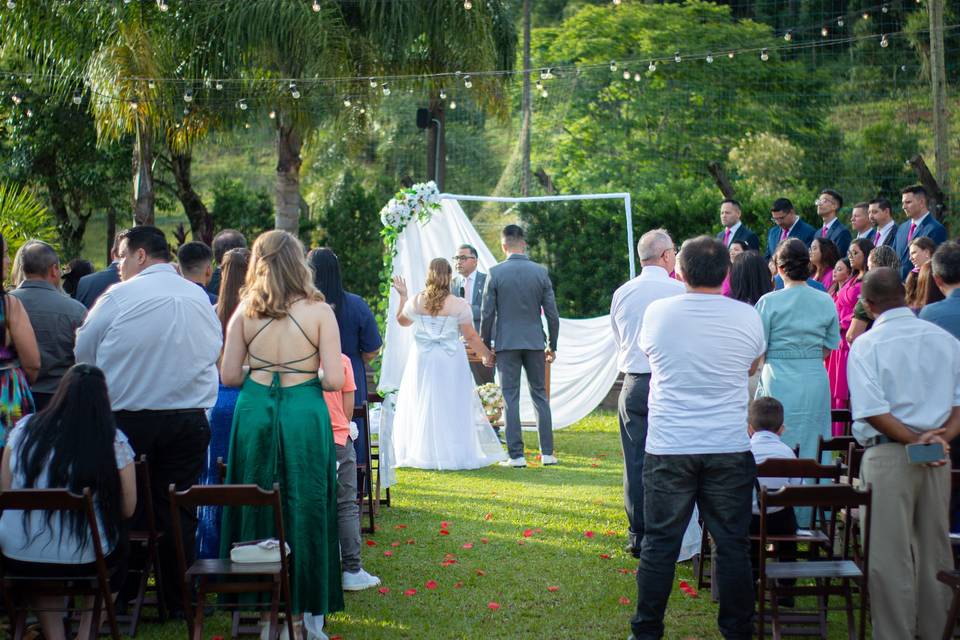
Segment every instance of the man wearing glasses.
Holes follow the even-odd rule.
[[[479,333],[480,327],[482,298],[487,274],[478,271],[478,253],[472,245],[462,244],[453,259],[457,273],[451,283],[451,291],[454,295],[465,299],[470,302],[472,310],[474,327]],[[475,381],[479,384],[485,384],[494,381],[494,370],[479,363],[471,361],[470,365]]]
[[[771,219],[776,224],[768,231],[767,246],[765,258],[770,259],[780,242],[789,237],[795,237],[803,241],[806,246],[810,246],[816,235],[816,230],[798,216],[791,201],[786,198],[777,198],[771,206]]]

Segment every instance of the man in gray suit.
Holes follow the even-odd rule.
[[[521,368],[525,371],[537,418],[542,464],[558,464],[553,449],[552,418],[545,387],[546,363],[554,361],[559,331],[559,318],[552,286],[546,268],[531,261],[525,254],[526,245],[521,227],[510,224],[501,233],[502,248],[508,259],[492,268],[487,279],[482,306],[481,337],[489,348],[494,337],[494,349],[506,407],[506,432],[509,460],[501,464],[516,467],[526,467],[519,412],[519,397]],[[547,319],[549,339],[545,340],[540,310]]]
[[[472,310],[474,327],[479,333],[481,320],[481,310],[484,286],[488,275],[477,270],[478,262],[478,254],[475,248],[468,244],[462,244],[454,257],[457,274],[451,282],[451,292],[456,296],[469,300]],[[470,362],[471,370],[477,384],[486,384],[494,381],[493,369],[485,366],[478,362]]]

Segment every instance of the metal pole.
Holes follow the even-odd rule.
[[[624,201],[626,216],[628,254],[630,273],[630,278],[633,279],[636,275],[636,271],[634,247],[634,236],[632,222],[632,216],[631,197],[629,193],[624,196]]]
[[[436,124],[437,130],[435,141],[435,156],[434,179],[435,183],[439,184],[440,158],[440,147],[442,124],[440,120],[436,118],[432,118],[432,122]]]
[[[943,0],[927,0],[930,28],[930,57],[934,139],[936,179],[948,199],[951,192],[948,176],[949,168],[949,123],[946,102],[946,86],[943,31]]]

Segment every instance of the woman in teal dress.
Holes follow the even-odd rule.
[[[272,231],[262,234],[254,243],[242,301],[229,322],[221,369],[221,380],[227,386],[241,386],[233,421],[228,461],[227,484],[256,484],[264,488],[280,483],[285,531],[291,550],[291,609],[298,620],[301,614],[312,614],[308,638],[322,638],[323,615],[343,609],[337,516],[336,458],[331,425],[322,391],[338,391],[343,384],[339,333],[335,316],[315,287],[299,240],[284,231]],[[232,542],[277,537],[269,511],[255,508],[224,509],[221,534],[221,556],[227,557]]]
[[[785,283],[784,288],[762,296],[756,306],[763,322],[767,343],[767,350],[756,397],[773,396],[783,404],[785,430],[781,439],[790,447],[800,444],[800,458],[815,458],[818,436],[830,437],[830,387],[824,359],[829,352],[839,346],[840,338],[838,317],[834,303],[830,296],[807,285],[810,269],[809,252],[801,240],[792,239],[780,245],[774,257],[779,272]]]

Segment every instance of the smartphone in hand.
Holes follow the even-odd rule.
[[[923,443],[909,444],[905,446],[908,463],[913,464],[925,464],[942,461],[945,457],[945,451],[942,443],[935,442]]]

